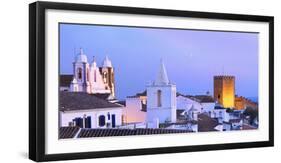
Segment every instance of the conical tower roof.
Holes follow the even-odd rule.
[[[84,53],[82,48],[80,48],[80,51],[76,57],[75,60],[77,62],[87,63],[87,57]]]
[[[157,77],[154,83],[156,85],[168,85],[169,83],[169,81],[166,70],[163,60],[161,60],[160,69],[158,73]]]
[[[107,57],[109,56],[106,56],[103,62],[103,67],[112,67],[112,65],[111,60]]]

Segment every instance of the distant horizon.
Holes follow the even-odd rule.
[[[144,91],[147,82],[155,80],[157,74],[159,70],[160,59],[164,60],[169,80],[177,85],[177,91],[184,94],[194,95],[205,94],[208,90],[213,96],[213,76],[220,75],[231,75],[235,76],[236,90],[237,95],[249,98],[258,98],[258,34],[254,33],[250,33],[186,30],[127,27],[67,24],[60,24],[60,74],[72,74],[72,63],[80,48],[83,48],[84,52],[88,58],[90,64],[94,55],[99,67],[105,56],[109,57],[115,70],[115,88],[117,99],[124,99],[128,96],[131,96]]]

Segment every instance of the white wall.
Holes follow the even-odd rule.
[[[189,98],[181,96],[178,96],[177,99],[177,109],[180,110],[185,110],[187,111],[193,107],[195,109],[199,112],[201,112],[201,110],[203,107],[204,106],[200,104],[200,103],[193,100]]]
[[[32,0],[1,0],[0,13],[1,22],[0,31],[1,59],[0,70],[1,78],[0,82],[1,90],[1,98],[0,96],[2,114],[0,122],[7,125],[1,125],[0,145],[1,143],[0,151],[1,155],[0,162],[33,162],[27,159],[28,143],[28,3],[33,2]],[[202,162],[204,163],[214,161],[218,163],[227,161],[228,163],[247,162],[267,162],[270,160],[280,160],[281,134],[281,118],[277,118],[281,115],[281,99],[281,81],[281,46],[279,46],[281,42],[281,22],[280,1],[276,0],[257,0],[253,1],[237,0],[214,0],[210,1],[206,0],[152,0],[140,0],[136,1],[130,0],[79,0],[68,0],[68,2],[83,3],[90,3],[114,5],[160,8],[166,8],[186,10],[235,13],[242,14],[275,15],[275,97],[275,127],[275,143],[277,145],[273,148],[258,148],[204,152],[183,153],[175,154],[155,155],[98,159],[93,160],[99,163],[116,162],[129,163],[133,163],[143,162],[143,158],[150,162],[166,163],[175,161],[179,162]],[[67,163],[76,162],[94,162],[89,158],[88,160],[62,161]],[[237,156],[235,159],[228,159],[232,157]],[[12,115],[13,118],[4,115]],[[60,2],[65,0],[56,0]]]
[[[91,128],[100,128],[98,124],[99,124],[99,117],[100,115],[104,115],[105,117],[105,123],[109,123],[112,124],[112,117],[111,117],[114,113],[115,117],[115,124],[116,126],[120,126],[122,123],[121,119],[122,113],[122,108],[107,108],[105,109],[95,109],[91,110],[75,111],[60,112],[61,122],[61,126],[68,126],[70,121],[71,123],[72,121],[72,120],[78,117],[83,118],[84,115],[89,116],[91,116]],[[108,120],[108,116],[107,118],[108,112],[110,115],[110,120]],[[104,128],[107,126],[105,125],[103,128]]]
[[[213,110],[215,106],[215,105],[214,101],[213,103],[201,103],[201,104],[203,107],[203,112],[208,112]]]
[[[157,91],[160,90],[161,90],[161,108],[171,107],[176,108],[176,87],[171,85],[166,85],[164,86],[148,86],[147,89],[147,104],[148,108],[158,108],[157,103]],[[172,98],[173,97],[175,98]]]
[[[175,85],[171,85],[155,86],[152,85],[147,87],[147,110],[146,121],[149,122],[153,122],[155,119],[159,119],[159,123],[163,123],[167,121],[174,122],[176,122],[176,105],[177,107],[176,100],[176,87]],[[157,105],[157,94],[158,90],[161,90],[161,105],[159,108]]]

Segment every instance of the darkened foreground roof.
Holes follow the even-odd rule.
[[[60,75],[60,80],[59,78],[60,82],[60,86],[67,87],[69,87],[71,82],[73,79],[73,75],[68,75],[64,74],[66,75]]]
[[[198,117],[198,132],[203,132],[214,131],[218,131],[214,128],[218,125],[218,121],[215,119],[213,119],[207,115],[203,114],[199,114]]]
[[[249,130],[256,129],[258,128],[247,124],[243,124],[242,126],[242,130]]]
[[[144,135],[163,134],[182,133],[187,133],[192,132],[187,130],[171,129],[162,129],[156,128],[158,129],[147,128],[129,129],[119,129],[115,128],[109,129],[88,129],[85,128],[81,129],[77,137],[79,138],[98,137],[120,136],[139,135]],[[62,133],[64,134],[62,134],[60,133],[60,138],[73,138],[76,134],[72,134],[72,135],[73,137],[61,137],[61,135],[71,135],[71,134]],[[70,128],[68,131],[71,132],[71,128],[76,128],[77,127],[64,127],[64,128],[62,131],[60,128],[60,132],[67,131],[66,130],[65,128]],[[76,132],[77,133],[79,130],[76,131]]]
[[[169,129],[162,129],[156,128],[158,129],[146,128],[148,129],[143,128],[139,128],[137,129],[82,129],[78,136],[79,138],[94,137],[101,137],[116,136],[120,136],[139,135],[144,135],[161,134],[180,133],[186,133],[191,132],[187,130]]]
[[[61,91],[59,92],[60,96],[59,102],[60,108],[59,106],[60,111],[82,110],[94,109],[107,108],[121,107],[120,105],[109,102],[103,99],[101,99],[93,95],[81,92],[65,92]]]
[[[59,138],[62,139],[69,138],[73,138],[79,130],[79,127],[60,127],[59,132]]]

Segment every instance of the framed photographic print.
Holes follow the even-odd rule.
[[[46,2],[36,2],[29,5],[29,51],[30,55],[29,124],[29,158],[35,161],[44,161],[91,158],[139,155],[181,152],[215,150],[273,146],[274,129],[273,110],[273,51],[274,47],[273,30],[273,17],[269,16],[246,15],[202,12],[111,6]]]

